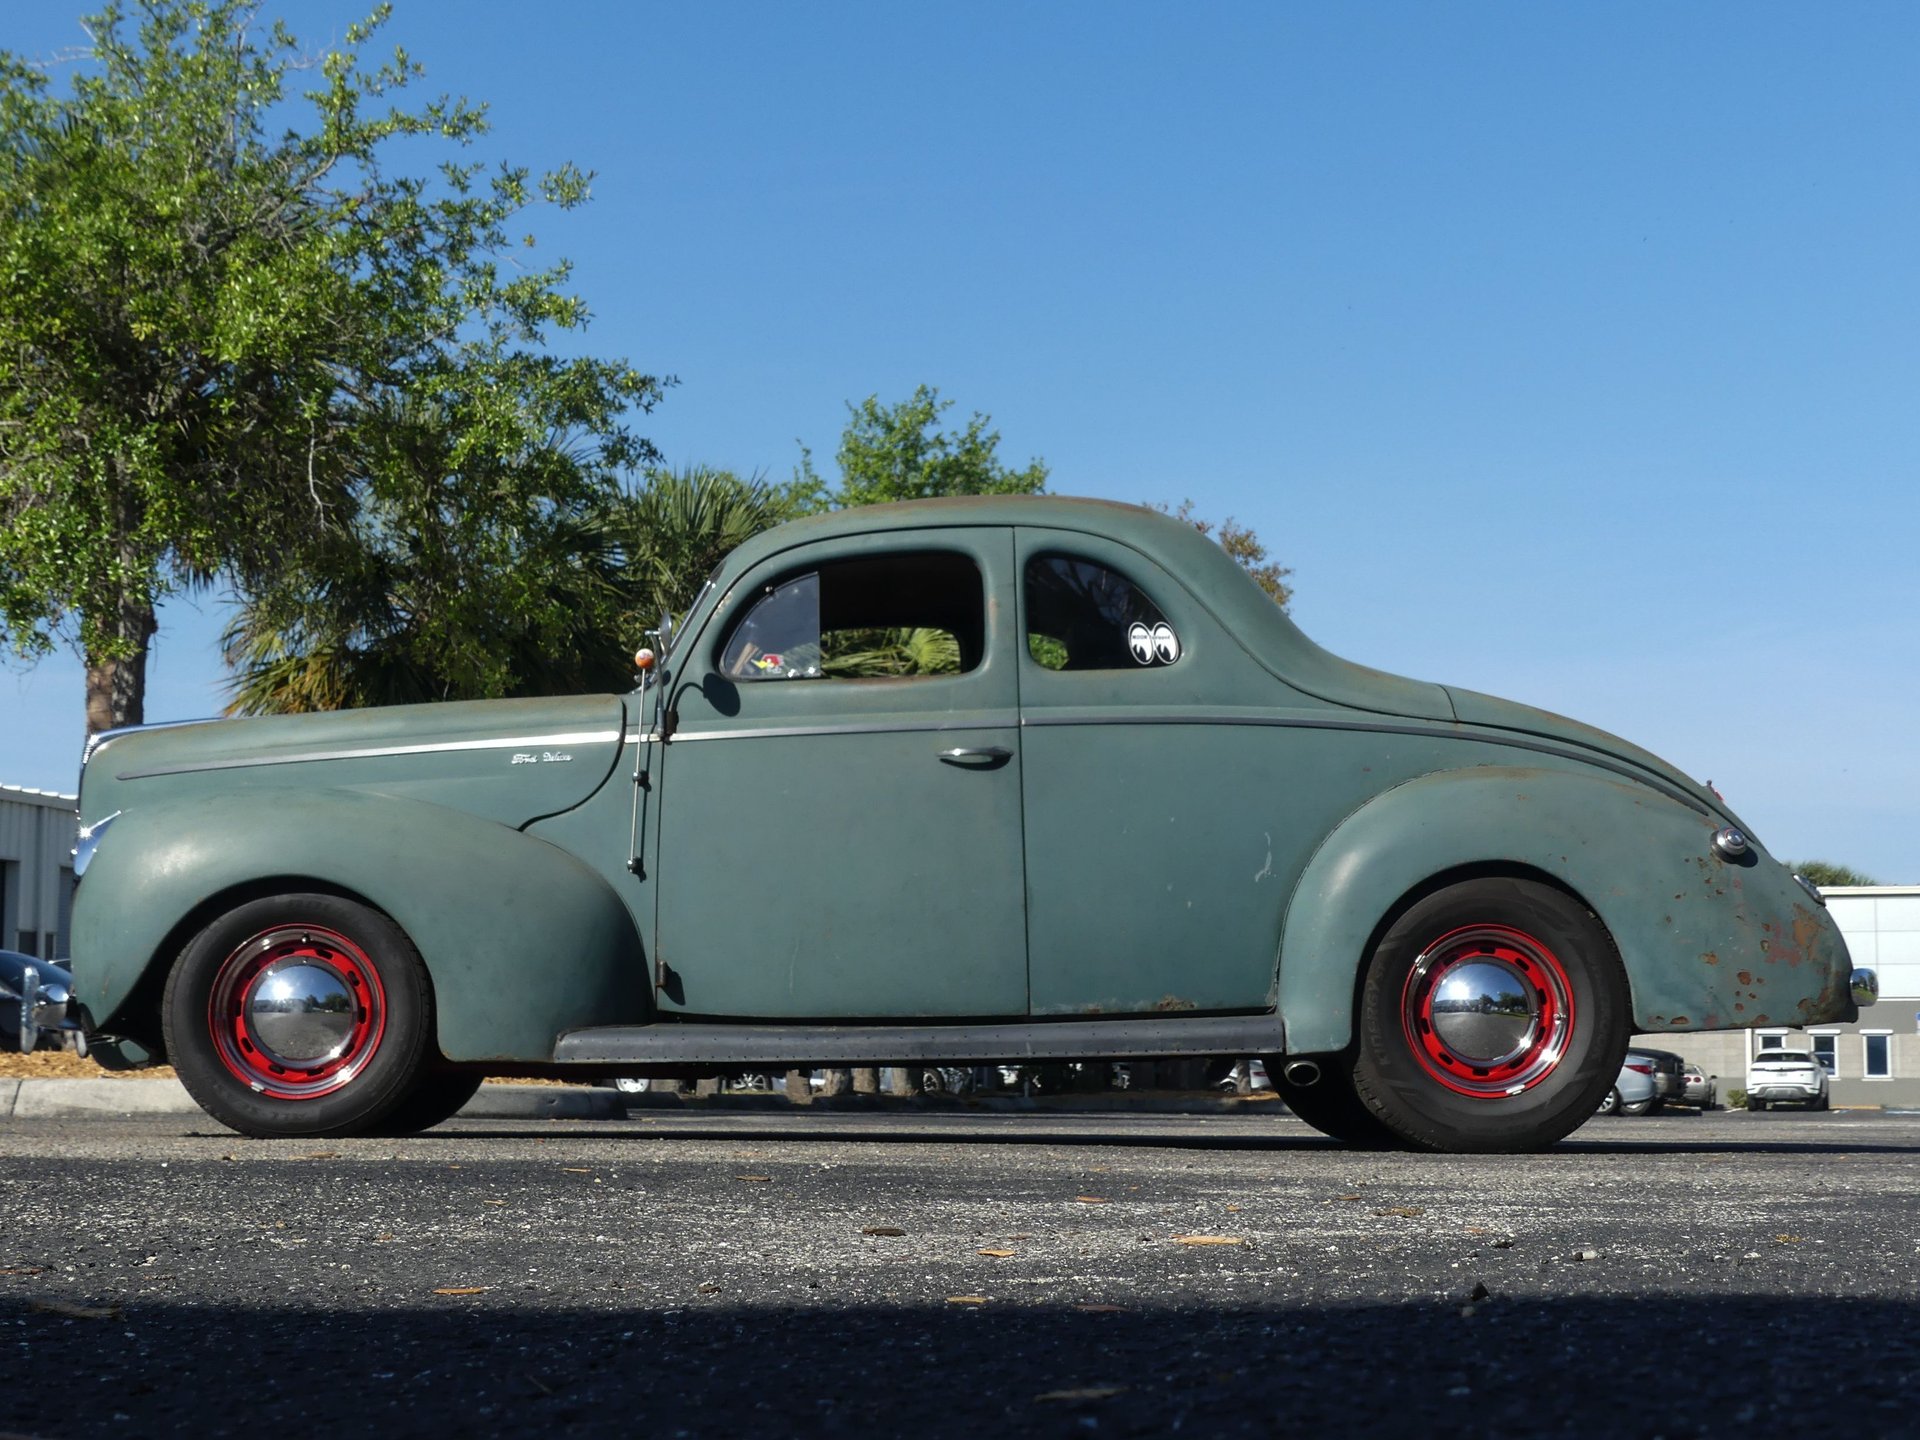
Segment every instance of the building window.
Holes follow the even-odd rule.
[[[1829,1077],[1837,1076],[1837,1032],[1814,1033],[1810,1037],[1810,1048],[1816,1060],[1825,1070]]]
[[[1783,1031],[1756,1032],[1755,1041],[1755,1053],[1785,1048],[1787,1032]]]
[[[1890,1032],[1875,1032],[1862,1032],[1864,1052],[1863,1075],[1869,1079],[1891,1079],[1890,1052]]]

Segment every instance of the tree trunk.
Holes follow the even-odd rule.
[[[158,627],[152,600],[143,595],[123,597],[110,626],[114,640],[131,643],[132,653],[125,658],[107,660],[86,656],[86,715],[88,736],[107,730],[144,723],[145,671],[150,643]]]

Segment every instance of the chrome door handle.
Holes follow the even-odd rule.
[[[1011,758],[1012,750],[996,746],[978,747],[955,747],[940,752],[938,758],[947,763],[963,764],[969,762],[985,762],[991,764],[998,764]]]

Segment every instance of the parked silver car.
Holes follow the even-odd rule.
[[[1683,1079],[1682,1103],[1695,1107],[1703,1113],[1717,1108],[1718,1100],[1716,1078],[1705,1074],[1699,1065],[1688,1063]]]
[[[1653,1064],[1644,1058],[1630,1052],[1620,1070],[1614,1086],[1602,1100],[1596,1112],[1601,1115],[1623,1114],[1636,1116],[1646,1114],[1654,1105],[1656,1090]]]

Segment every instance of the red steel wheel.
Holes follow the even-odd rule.
[[[357,901],[325,893],[292,893],[248,901],[212,921],[188,943],[169,975],[161,1010],[167,1052],[188,1092],[213,1118],[245,1134],[263,1137],[371,1134],[412,1117],[405,1104],[428,1086],[435,1071],[433,998],[425,966],[404,933],[389,917]]]
[[[1460,928],[1435,940],[1416,958],[1403,986],[1402,1011],[1407,1042],[1418,1060],[1438,1082],[1459,1094],[1491,1098],[1515,1095],[1546,1079],[1564,1058],[1576,1021],[1572,984],[1562,964],[1545,944],[1523,931],[1505,925],[1479,925]]]
[[[377,1051],[385,1033],[386,999],[379,973],[362,949],[347,937],[322,926],[282,926],[246,940],[227,956],[214,980],[208,1006],[208,1028],[224,1066],[255,1093],[282,1100],[306,1101],[330,1094],[351,1082]]]
[[[1358,1047],[1351,1076],[1360,1101],[1382,1124],[1414,1147],[1438,1151],[1515,1152],[1544,1148],[1589,1119],[1613,1086],[1628,1040],[1631,1011],[1626,974],[1610,938],[1596,916],[1575,898],[1539,881],[1499,876],[1450,885],[1413,903],[1392,922],[1370,956],[1361,987]]]

